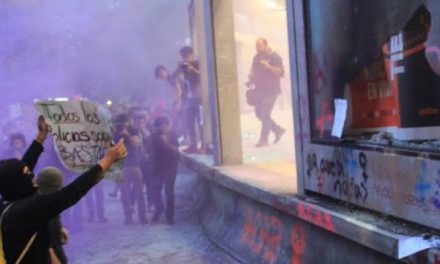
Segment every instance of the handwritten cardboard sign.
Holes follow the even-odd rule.
[[[54,141],[54,145],[58,156],[63,165],[68,169],[78,172],[84,172],[96,164],[105,154],[106,149],[111,146],[112,142],[110,115],[107,109],[96,103],[91,101],[80,100],[64,101],[56,101],[49,100],[45,101],[37,101],[35,104],[37,109],[45,118]],[[106,174],[106,177],[115,180],[120,179],[121,163],[114,165]]]

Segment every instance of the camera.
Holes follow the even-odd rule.
[[[182,61],[180,62],[179,63],[179,67],[184,69],[189,68],[187,67],[191,64],[190,63],[186,61]]]
[[[117,123],[116,122],[115,127],[116,132],[120,132],[124,130],[125,128],[124,123]]]

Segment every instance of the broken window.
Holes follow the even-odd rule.
[[[396,1],[352,1],[346,0],[330,1],[308,0],[305,6],[307,34],[310,115],[312,140],[316,142],[338,142],[342,140],[352,140],[361,144],[385,144],[400,147],[440,149],[440,144],[436,142],[440,137],[440,48],[439,15],[440,5],[439,1],[400,0]],[[341,119],[335,106],[335,99],[344,99],[347,103],[347,113],[341,138],[332,134],[332,129]]]

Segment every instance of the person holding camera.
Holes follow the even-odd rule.
[[[180,137],[186,137],[184,119],[183,105],[182,105],[185,98],[185,94],[183,92],[183,83],[182,78],[178,77],[176,78],[171,74],[169,73],[167,68],[162,65],[158,65],[155,69],[154,75],[156,79],[162,81],[165,85],[164,89],[173,93],[166,98],[161,98],[167,102],[168,108],[167,110],[157,114],[153,116],[153,119],[157,117],[163,116],[167,116],[171,120],[172,124],[172,130]]]
[[[284,75],[284,70],[282,60],[282,58],[268,46],[267,40],[263,38],[258,38],[256,42],[256,49],[257,53],[253,59],[249,80],[246,84],[247,86],[254,85],[255,89],[254,92],[255,96],[253,104],[254,104],[256,116],[260,120],[262,124],[259,141],[256,145],[256,147],[263,147],[269,145],[268,138],[271,131],[275,134],[274,144],[278,143],[285,132],[285,129],[280,126],[272,119],[271,114],[277,98],[281,93],[281,87],[280,80]]]
[[[133,206],[137,203],[137,208],[140,224],[147,224],[146,213],[146,207],[145,200],[143,196],[143,178],[140,163],[141,163],[142,145],[141,147],[142,141],[138,130],[133,127],[131,117],[126,114],[121,114],[116,117],[116,132],[114,136],[115,140],[124,139],[129,153],[124,162],[122,182],[121,185],[121,199],[125,217],[124,225],[129,225],[133,223],[133,216],[134,210]]]
[[[21,160],[11,159],[0,161],[0,193],[2,197],[0,212],[1,234],[4,256],[7,263],[28,263],[51,264],[51,259],[49,251],[50,245],[50,232],[48,228],[48,222],[66,209],[72,206],[85,196],[87,192],[103,179],[104,173],[114,163],[127,155],[127,150],[124,144],[124,140],[120,140],[114,147],[109,148],[103,158],[95,165],[78,177],[71,183],[59,190],[46,194],[38,194],[38,186],[34,177],[33,171],[44,148],[43,145],[49,132],[48,126],[41,115],[38,122],[39,133],[26,152]]]
[[[203,148],[203,132],[202,107],[201,91],[200,78],[199,61],[195,59],[193,48],[186,46],[181,49],[180,51],[183,61],[179,62],[178,67],[173,75],[175,79],[182,74],[184,78],[184,93],[183,107],[188,136],[189,138],[189,147],[183,152],[190,153],[194,153],[198,152],[198,143],[201,142]],[[199,141],[197,138],[197,129],[200,136]]]

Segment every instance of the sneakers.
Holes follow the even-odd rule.
[[[276,144],[280,141],[282,137],[285,133],[286,132],[285,129],[281,128],[275,133],[275,138],[273,143]]]
[[[254,146],[258,148],[262,147],[269,146],[269,143],[265,140],[261,140]]]
[[[162,213],[163,212],[157,211],[156,211],[154,215],[153,214],[152,223],[157,223],[159,220]]]
[[[133,223],[133,219],[131,218],[125,218],[124,225],[132,225]]]
[[[182,151],[186,154],[193,154],[197,153],[197,149],[195,148],[189,147],[185,149]]]
[[[275,138],[273,142],[273,144],[277,144],[281,139],[284,134],[285,134],[286,130],[280,127],[275,133]],[[260,147],[264,147],[269,146],[268,140],[266,139],[260,139],[258,143],[254,146],[258,148]]]
[[[141,217],[139,221],[140,221],[140,224],[144,225],[148,224],[148,219],[147,221],[146,217]]]

